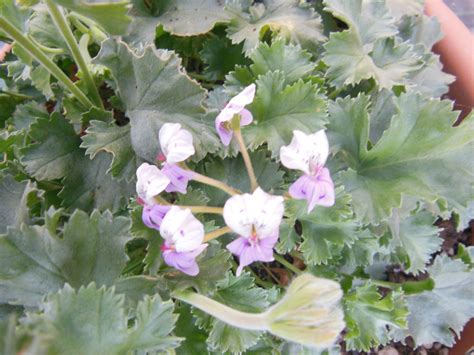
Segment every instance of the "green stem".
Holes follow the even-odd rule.
[[[299,269],[295,266],[289,262],[282,256],[278,255],[279,254],[274,253],[274,257],[276,261],[277,261],[285,267],[296,274],[299,275],[303,273],[303,271]]]
[[[223,208],[219,207],[202,206],[198,205],[174,205],[176,206],[185,209],[190,209],[192,213],[198,213],[217,214],[222,215],[223,213]]]
[[[250,157],[247,150],[241,131],[240,125],[240,121],[239,124],[235,125],[235,127],[233,127],[234,134],[238,143],[246,168],[250,180],[252,192],[253,191],[255,191],[258,187],[257,179],[256,178]]]
[[[104,108],[97,88],[84,58],[68,23],[61,9],[51,0],[45,0],[48,9],[53,21],[66,42],[77,65],[82,74],[88,92],[91,96],[97,107]]]
[[[215,239],[225,234],[232,232],[232,231],[229,227],[225,226],[227,227],[223,227],[211,232],[206,234],[204,237],[204,238],[203,242],[207,242],[211,240]]]
[[[192,179],[201,183],[218,188],[230,195],[236,195],[241,193],[240,191],[220,181],[200,174],[195,172],[193,172],[193,177]]]
[[[87,108],[95,105],[87,98],[87,97],[69,78],[58,66],[37,47],[14,26],[6,19],[0,16],[0,28],[20,46],[25,50],[37,61],[42,65],[59,81],[74,95],[83,106]]]
[[[429,278],[423,280],[415,281],[407,281],[400,283],[378,280],[367,278],[367,281],[369,281],[375,285],[386,288],[393,289],[401,288],[405,294],[414,294],[421,293],[425,291],[429,291],[434,289],[435,284],[433,279]],[[356,277],[361,278],[359,275],[355,276],[343,273],[341,275],[352,278]]]
[[[172,296],[197,308],[226,323],[235,327],[250,330],[258,330],[263,331],[268,330],[268,327],[265,313],[248,313],[239,311],[222,304],[209,298],[193,292],[187,291],[175,291]]]

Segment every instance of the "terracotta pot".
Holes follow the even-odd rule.
[[[425,11],[427,15],[437,17],[440,22],[444,38],[434,46],[434,51],[439,54],[443,63],[445,71],[452,74],[456,77],[456,81],[450,86],[449,95],[456,103],[455,107],[463,111],[463,118],[471,111],[474,106],[474,36],[450,8],[441,0],[425,0]]]

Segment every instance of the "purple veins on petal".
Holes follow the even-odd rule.
[[[306,199],[308,202],[308,213],[312,211],[316,205],[319,205],[327,207],[333,206],[335,202],[335,193],[334,184],[330,176],[330,171],[326,168],[320,168],[316,176],[312,176],[305,174],[296,180],[290,187],[289,192],[292,197],[296,199]]]
[[[142,220],[145,225],[150,228],[155,229],[159,231],[163,219],[170,208],[170,206],[166,206],[157,204],[151,206],[147,205],[143,206],[142,216]]]
[[[194,174],[193,172],[182,168],[175,164],[165,163],[162,168],[163,173],[170,181],[170,182],[164,191],[169,192],[177,192],[185,194],[187,189],[188,182],[193,178]]]

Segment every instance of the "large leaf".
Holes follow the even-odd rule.
[[[114,123],[108,123],[94,120],[90,122],[90,125],[86,132],[87,134],[82,137],[83,142],[80,147],[86,148],[86,153],[93,159],[99,151],[104,151],[112,154],[113,157],[111,165],[107,173],[111,173],[111,175],[119,180],[125,179],[127,181],[133,181],[136,168],[136,158],[131,144],[130,133],[130,125],[122,126],[118,126]]]
[[[126,32],[130,19],[127,15],[129,8],[129,1],[123,0],[97,1],[83,0],[53,0],[58,4],[70,10],[92,19],[105,29],[110,35],[119,35]]]
[[[179,123],[193,134],[197,158],[201,158],[209,152],[215,152],[221,144],[214,131],[213,122],[204,121],[204,109],[201,104],[205,96],[205,90],[196,82],[190,79],[183,71],[180,65],[181,61],[174,53],[164,50],[157,50],[148,45],[141,53],[135,53],[124,43],[109,39],[103,43],[96,61],[108,67],[111,71],[117,82],[121,98],[126,108],[126,114],[130,118],[132,146],[138,156],[146,160],[154,161],[159,151],[158,131],[164,123],[171,122]]]
[[[473,181],[473,172],[465,168],[465,162],[469,160],[473,149],[474,134],[474,121],[470,117],[459,127],[451,127],[456,118],[456,113],[451,111],[452,103],[445,101],[423,99],[420,95],[404,94],[394,100],[397,112],[392,118],[390,125],[377,143],[368,151],[369,128],[368,115],[363,108],[367,106],[367,98],[360,96],[355,99],[340,99],[329,105],[331,141],[335,143],[350,168],[342,173],[341,177],[347,191],[352,195],[354,208],[359,217],[365,221],[378,222],[391,214],[391,208],[401,207],[402,195],[410,195],[430,201],[445,199],[452,210],[466,208],[470,195],[461,186],[468,190]]]
[[[28,221],[29,214],[27,202],[28,202],[28,196],[35,191],[34,184],[28,181],[22,182],[15,181],[11,175],[4,176],[0,176],[0,200],[2,201],[0,207],[0,233],[5,233],[9,225],[18,229],[23,222],[27,223]]]
[[[356,288],[356,290],[350,293],[345,296],[345,317],[348,330],[345,339],[348,349],[355,350],[369,351],[371,348],[388,343],[390,338],[387,326],[389,326],[393,329],[406,328],[406,318],[408,314],[408,310],[402,293],[398,291],[392,291],[383,298],[377,291],[377,287],[369,282],[364,285]]]
[[[41,306],[41,314],[29,314],[29,321],[37,325],[40,335],[48,335],[47,340],[49,353],[56,354],[72,353],[83,354],[127,353],[133,350],[150,351],[157,351],[171,349],[178,345],[179,339],[168,335],[173,330],[176,317],[173,313],[173,305],[171,301],[163,302],[157,294],[153,297],[147,296],[138,304],[136,321],[132,328],[128,328],[127,311],[124,306],[124,296],[115,294],[113,289],[98,288],[92,283],[86,288],[82,286],[77,292],[67,285],[56,294],[50,295]]]
[[[93,160],[89,160],[88,157],[82,156],[75,164],[74,170],[69,173],[63,181],[64,187],[59,194],[63,206],[71,209],[78,208],[85,210],[91,210],[95,208],[102,210],[109,209],[115,212],[124,208],[129,197],[133,195],[135,190],[133,185],[124,181],[114,181],[107,172],[111,164],[112,158],[104,152],[99,152]]]
[[[90,217],[82,211],[76,211],[65,226],[62,238],[45,226],[31,226],[23,225],[21,229],[8,229],[7,234],[0,237],[0,302],[17,303],[35,307],[44,294],[55,292],[67,282],[75,288],[93,281],[100,285],[111,285],[120,274],[127,260],[125,249],[125,244],[129,238],[129,219],[124,217],[113,218],[109,212],[102,214],[96,211]]]
[[[80,144],[80,138],[76,134],[72,125],[58,113],[54,113],[48,118],[41,118],[31,125],[29,133],[34,143],[21,150],[23,155],[21,161],[25,166],[28,173],[40,180],[49,180],[62,178],[68,174],[74,167],[77,163],[77,160],[81,158],[81,153],[78,148]]]
[[[280,147],[290,142],[293,135],[293,130],[297,129],[309,133],[313,133],[323,128],[327,121],[326,106],[324,99],[315,85],[309,82],[298,81],[291,85],[285,86],[285,77],[284,73],[277,71],[260,76],[257,82],[257,92],[254,102],[249,107],[253,114],[255,123],[244,128],[243,133],[248,146],[253,150],[266,142],[274,157],[278,155]]]
[[[313,9],[300,7],[297,0],[267,0],[262,3],[254,4],[246,11],[238,6],[230,6],[226,8],[232,18],[228,30],[228,34],[233,43],[240,43],[244,41],[244,50],[248,56],[258,44],[260,38],[264,35],[268,29],[288,39],[293,43],[300,44],[304,47],[306,46],[311,47],[316,43],[325,39],[322,33],[322,26],[320,17]]]
[[[315,63],[311,63],[311,55],[306,51],[302,50],[300,46],[289,44],[287,45],[283,39],[277,39],[270,45],[262,41],[255,49],[250,56],[253,63],[248,67],[239,66],[226,77],[225,90],[230,94],[234,95],[241,91],[246,86],[252,83],[261,75],[263,75],[270,71],[279,71],[284,73],[285,79],[285,84],[291,84],[301,79],[305,78],[314,71]]]
[[[412,336],[416,346],[438,342],[450,347],[455,343],[454,333],[459,334],[464,326],[474,315],[473,287],[474,281],[474,270],[469,270],[469,267],[460,260],[453,260],[444,254],[436,258],[433,265],[429,267],[428,272],[435,283],[433,291],[426,291],[420,294],[411,295],[407,297],[409,313],[408,318],[408,331],[394,331],[395,340],[403,341],[406,336]]]
[[[326,10],[330,11],[333,15],[346,23],[350,29],[337,33],[332,33],[329,40],[325,46],[326,52],[323,59],[329,67],[327,74],[337,88],[347,84],[355,84],[364,79],[374,78],[380,88],[390,88],[395,85],[403,85],[409,73],[420,68],[422,64],[420,56],[415,53],[409,45],[399,43],[391,37],[397,33],[397,29],[392,18],[385,5],[384,1],[374,1],[356,0],[351,2],[340,0],[325,0]]]

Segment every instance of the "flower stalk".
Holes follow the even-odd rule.
[[[225,234],[232,232],[232,230],[228,227],[227,226],[218,229],[212,232],[208,233],[204,236],[204,242],[208,242],[209,241],[217,238]]]
[[[232,121],[232,128],[235,137],[238,143],[240,151],[242,155],[251,184],[251,188],[252,192],[256,190],[258,186],[258,184],[253,167],[252,163],[245,144],[242,134],[240,124],[240,116],[237,115]]]
[[[193,177],[192,179],[201,183],[211,186],[215,187],[223,191],[232,196],[237,195],[241,193],[240,191],[228,185],[223,182],[206,176],[195,172],[193,172]]]
[[[103,105],[96,85],[95,84],[86,62],[83,56],[70,27],[61,9],[51,0],[45,0],[50,16],[52,17],[53,21],[66,42],[77,65],[83,76],[84,82],[87,88],[88,93],[90,94],[96,106],[103,109]]]
[[[34,58],[38,62],[43,66],[74,95],[83,106],[87,108],[94,106],[94,105],[89,99],[71,80],[53,61],[30,40],[25,36],[13,25],[6,19],[0,15],[0,28],[11,38]]]

